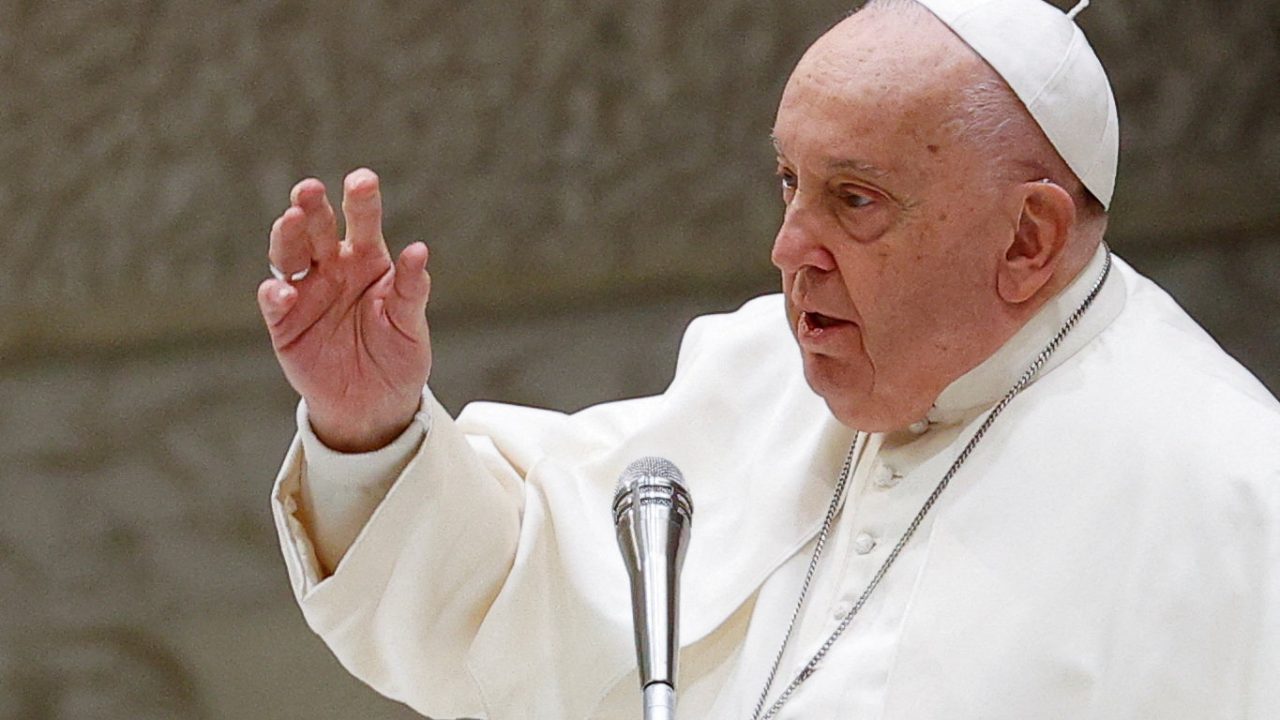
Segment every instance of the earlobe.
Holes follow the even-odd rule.
[[[1047,181],[1024,184],[1021,208],[1015,231],[1000,263],[997,275],[997,292],[1006,303],[1021,304],[1033,299],[1049,284],[1067,243],[1075,218],[1074,202],[1069,193],[1059,186]]]

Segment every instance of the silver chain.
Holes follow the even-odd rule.
[[[997,418],[1019,393],[1029,385],[1095,300],[1108,276],[1112,265],[1110,252],[1104,243],[1105,257],[1102,272],[1088,294],[1013,386],[992,409],[924,503],[841,623],[814,654],[762,717],[762,713],[770,690],[801,612],[826,541],[829,535],[853,465],[856,444],[856,436],[847,455],[822,527],[817,537],[815,548],[799,596],[782,641],[752,715],[752,720],[768,720],[776,715],[797,689],[815,673],[821,662],[867,601],[958,471],[964,464]]]

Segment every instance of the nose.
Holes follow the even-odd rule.
[[[797,273],[801,268],[810,267],[825,271],[836,269],[835,260],[823,241],[825,235],[820,208],[802,200],[801,192],[797,192],[786,208],[782,223],[776,235],[771,254],[771,262],[786,274]]]

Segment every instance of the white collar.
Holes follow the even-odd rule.
[[[1048,301],[1020,330],[993,354],[950,384],[939,396],[926,416],[929,423],[949,424],[965,420],[998,402],[1016,382],[1087,296],[1103,269],[1108,249],[1101,244],[1093,258],[1068,286]],[[1123,309],[1126,296],[1124,281],[1113,265],[1110,275],[1091,306],[1036,376],[1042,377],[1067,360],[1109,325]]]

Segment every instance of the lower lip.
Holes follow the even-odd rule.
[[[797,338],[801,344],[807,348],[819,349],[844,340],[858,328],[854,322],[842,321],[822,327],[814,325],[808,312],[801,312],[797,321]]]

